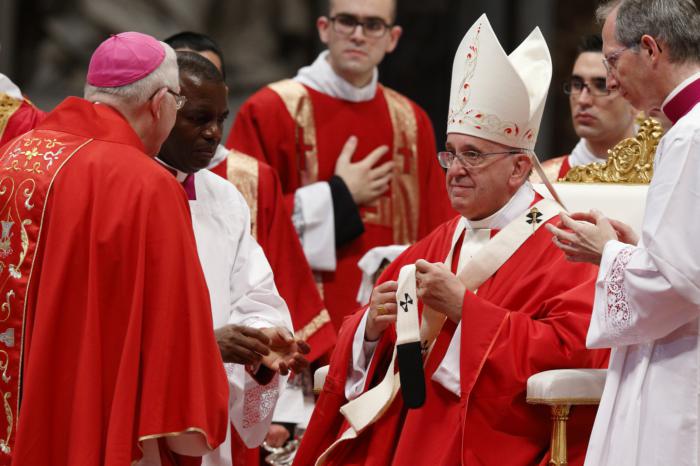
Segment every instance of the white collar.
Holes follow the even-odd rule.
[[[23,96],[18,86],[13,83],[6,75],[0,73],[0,93],[3,93],[17,100],[23,100]]]
[[[586,140],[582,138],[579,141],[572,151],[569,157],[569,163],[572,168],[578,166],[585,165],[591,163],[598,163],[604,161],[604,159],[596,156],[590,149]]]
[[[181,171],[171,166],[156,156],[156,160],[170,171],[174,171],[175,172],[175,176],[178,182],[182,183],[186,179],[189,174]]]
[[[503,229],[529,208],[535,197],[535,192],[530,183],[527,182],[522,185],[504,206],[496,212],[488,217],[480,220],[469,220],[463,217],[459,223],[470,230],[487,229]]]
[[[363,102],[372,100],[376,94],[378,82],[378,72],[376,66],[373,72],[373,76],[371,82],[365,86],[360,88],[356,87],[335,73],[327,58],[329,54],[328,50],[320,53],[316,60],[310,65],[300,69],[294,79],[295,80],[317,91],[332,97],[353,102]]]
[[[697,72],[682,82],[668,95],[664,101],[661,106],[662,109],[677,95],[684,89],[693,82],[698,79],[700,79],[700,72]]]
[[[207,168],[208,169],[212,169],[219,165],[228,155],[230,151],[224,145],[219,144],[211,161]]]

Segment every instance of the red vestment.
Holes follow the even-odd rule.
[[[144,152],[143,144],[128,123],[114,108],[68,97],[35,130],[9,144],[0,156],[2,195],[9,196],[0,215],[5,220],[14,222],[8,235],[10,258],[19,248],[23,252],[16,269],[2,267],[2,297],[8,299],[9,319],[3,320],[1,331],[14,327],[16,339],[8,371],[20,383],[21,405],[13,396],[10,400],[14,416],[9,446],[13,465],[126,466],[141,457],[140,441],[188,432],[200,432],[213,449],[224,440],[228,418],[228,385],[214,334],[207,288],[199,262],[184,190],[170,174]],[[183,459],[164,451],[162,464],[180,464]],[[2,455],[2,464],[9,464],[9,456]],[[2,380],[4,394],[9,384]]]
[[[549,181],[553,183],[565,177],[571,169],[570,160],[569,161],[570,155],[563,155],[565,156],[556,157],[542,162],[542,168]],[[534,170],[531,180],[533,182],[541,182],[539,175]]]
[[[4,94],[0,94],[0,147],[12,139],[36,127],[45,117],[46,113],[40,110],[32,104],[29,100],[25,99],[19,102]]]
[[[456,396],[431,378],[446,351],[456,326],[449,321],[444,326],[426,363],[426,404],[419,409],[405,410],[400,393],[381,418],[353,440],[340,445],[325,464],[362,465],[409,465],[452,466],[457,464],[486,466],[497,465],[547,465],[551,431],[549,408],[525,403],[526,383],[529,376],[545,370],[570,367],[607,367],[607,352],[585,350],[585,341],[594,294],[595,266],[569,263],[551,241],[551,234],[541,227],[494,275],[479,287],[478,294],[466,292],[463,305],[460,358],[461,397]],[[344,392],[348,369],[352,356],[352,340],[363,313],[359,312],[346,321],[339,334],[339,340],[327,379],[294,464],[301,466],[311,465],[348,426],[338,409],[346,402]],[[442,225],[429,236],[409,249],[389,266],[379,281],[396,280],[401,267],[422,258],[432,262],[443,261],[448,254],[458,218]],[[595,407],[576,407],[569,423],[569,465],[582,464],[595,413]],[[369,368],[368,389],[383,378],[392,352],[395,333],[392,326],[380,340]]]
[[[312,362],[330,350],[335,343],[336,334],[317,288],[289,214],[286,210],[277,175],[270,166],[254,158],[233,150],[221,163],[212,169],[213,172],[230,181],[242,194],[251,211],[251,225],[253,235],[264,251],[274,273],[275,283],[281,296],[287,303],[292,319],[296,336],[308,342],[311,347],[311,353],[306,357]]]
[[[262,89],[245,102],[238,113],[226,145],[269,163],[278,173],[290,213],[295,190],[316,181],[327,181],[333,176],[337,158],[350,135],[358,136],[358,145],[352,160],[356,163],[380,145],[387,145],[390,149],[377,165],[393,159],[395,166],[390,190],[372,205],[360,207],[365,232],[336,251],[337,265],[335,272],[322,272],[322,294],[335,327],[339,329],[344,317],[357,309],[356,297],[361,279],[361,271],[356,264],[364,253],[376,246],[412,243],[423,237],[441,223],[454,215],[444,188],[444,175],[437,161],[432,125],[425,112],[410,100],[380,85],[374,98],[365,102],[349,102],[332,97],[291,81],[283,81]],[[294,119],[288,108],[299,109]]]

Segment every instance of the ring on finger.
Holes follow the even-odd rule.
[[[377,313],[378,315],[382,315],[386,314],[386,310],[383,304],[378,304],[376,310],[377,308]]]

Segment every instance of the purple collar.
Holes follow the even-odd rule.
[[[700,100],[700,77],[688,85],[675,95],[662,109],[665,114],[672,122],[674,124],[693,109],[693,108]]]

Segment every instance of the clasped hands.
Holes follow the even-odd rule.
[[[441,263],[432,263],[422,259],[416,261],[416,278],[417,296],[426,305],[455,322],[461,320],[463,298],[467,288],[456,275],[452,273],[446,265]],[[374,288],[370,302],[365,330],[365,340],[370,341],[376,341],[388,327],[396,322],[397,316],[396,294],[398,285],[397,281],[386,281]]]
[[[632,228],[622,222],[605,217],[600,211],[594,209],[587,213],[580,213],[568,214],[563,211],[560,215],[560,221],[557,226],[550,224],[544,225],[553,235],[553,242],[564,252],[567,259],[573,262],[588,262],[596,265],[600,263],[605,246],[609,240],[616,240],[629,244],[635,245],[639,242],[639,238]]]
[[[241,364],[250,366],[260,363],[266,367],[283,375],[287,375],[290,371],[298,373],[308,366],[310,362],[303,356],[311,352],[308,344],[302,340],[295,339],[288,330],[282,327],[274,327],[258,329],[241,325],[227,325],[215,330],[216,339],[224,362]]]

